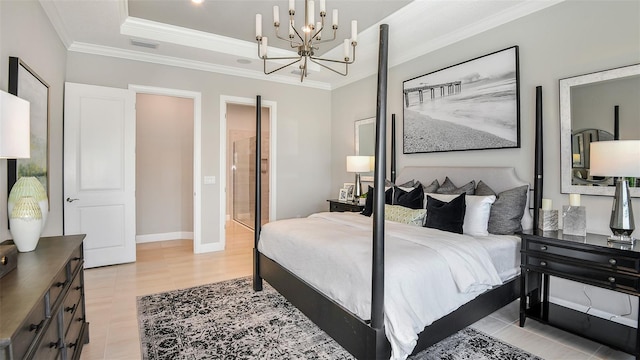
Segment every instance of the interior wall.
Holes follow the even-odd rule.
[[[220,99],[221,95],[249,98],[262,95],[264,101],[273,101],[278,104],[277,141],[277,169],[273,169],[278,177],[276,193],[277,218],[305,216],[326,208],[326,197],[329,193],[331,166],[331,95],[329,91],[276,83],[169,66],[74,52],[70,52],[67,57],[67,81],[120,88],[125,88],[131,84],[196,91],[202,93],[202,131],[201,135],[202,151],[202,176],[216,176],[216,184],[202,184],[202,218],[208,220],[202,222],[202,244],[218,243],[222,224],[217,220],[222,218],[220,211],[225,211],[225,206],[221,206],[220,191],[221,182],[220,171],[220,161],[227,161],[220,152]]]
[[[521,178],[533,184],[535,109],[535,87],[541,85],[543,89],[544,145],[544,197],[552,199],[555,208],[559,209],[568,202],[568,194],[560,194],[559,94],[558,79],[638,63],[640,59],[640,3],[636,1],[566,1],[438,50],[388,70],[388,123],[390,127],[390,114],[395,113],[397,121],[396,133],[398,170],[410,165],[489,166],[514,166]],[[521,148],[421,154],[402,154],[402,89],[403,81],[514,45],[519,45]],[[376,76],[368,78],[332,91],[332,188],[337,189],[352,177],[345,169],[345,155],[352,153],[354,144],[354,120],[376,115]],[[612,198],[603,196],[582,196],[582,203],[587,209],[587,226],[589,232],[609,234],[609,217]],[[640,209],[640,199],[633,198],[633,206]],[[640,210],[634,214],[636,223],[640,223]]]
[[[194,103],[193,99],[149,94],[137,94],[136,99],[136,235],[148,235],[181,232],[193,232],[193,153]]]
[[[10,56],[19,57],[49,85],[49,198],[50,210],[46,226],[43,231],[43,236],[61,235],[63,231],[63,176],[62,172],[63,144],[63,92],[65,79],[67,52],[49,21],[46,15],[37,1],[0,1],[0,88],[4,91],[8,91],[8,64]],[[7,160],[0,160],[0,220],[0,241],[11,237],[8,227],[7,212]]]

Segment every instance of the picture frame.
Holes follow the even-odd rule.
[[[49,85],[34,71],[18,57],[9,57],[8,92],[30,102],[31,157],[27,159],[7,159],[8,192],[20,177],[27,176],[34,176],[41,182],[46,191],[48,200],[50,197],[49,172]]]
[[[355,183],[343,183],[343,188],[346,189],[347,189],[347,196],[346,200],[348,201],[352,201],[354,200],[355,192]]]
[[[344,188],[341,188],[339,191],[338,201],[342,202],[346,202],[347,200],[348,189]]]
[[[507,48],[407,80],[403,81],[403,154],[512,148],[521,148],[520,135],[519,46],[512,46]]]

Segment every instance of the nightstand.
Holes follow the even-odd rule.
[[[640,360],[640,332],[635,328],[558,305],[549,302],[549,278],[553,276],[623,293],[638,297],[640,293],[640,245],[631,246],[608,245],[606,235],[588,234],[584,237],[580,236],[563,235],[561,231],[537,231],[521,235],[521,278],[520,327],[524,326],[527,317],[540,321],[634,355]]]
[[[327,200],[330,204],[329,208],[330,212],[361,212],[364,208],[365,207],[357,204],[358,203],[348,202],[343,202],[336,200],[331,199],[333,200]]]

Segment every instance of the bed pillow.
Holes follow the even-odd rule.
[[[392,204],[395,205],[400,205],[412,209],[424,209],[424,192],[422,186],[418,182],[418,186],[409,190],[407,188],[395,187],[394,192]]]
[[[474,236],[486,236],[490,234],[488,227],[492,205],[497,200],[495,195],[482,196],[474,195],[467,195],[465,198],[465,202],[466,208],[464,220],[463,233]],[[452,201],[457,195],[440,194],[427,194],[427,195],[442,201]],[[429,215],[427,211],[427,219]]]
[[[527,193],[529,189],[528,185],[525,185],[507,190],[497,194],[488,186],[483,182],[479,180],[476,190],[476,194],[480,195],[497,195],[496,200],[492,205],[488,225],[488,232],[492,234],[509,235],[522,231],[522,226],[521,222],[526,207],[527,197]]]
[[[426,209],[411,209],[403,206],[397,205],[391,205],[385,204],[385,220],[397,222],[407,224],[421,226],[423,226]]]
[[[427,213],[425,224],[425,227],[438,229],[440,230],[462,234],[466,207],[465,202],[465,194],[463,193],[448,202],[442,201],[428,195],[427,196],[427,205],[426,209]]]
[[[429,185],[428,186],[422,185],[424,193],[435,193],[440,186],[440,185],[437,179],[436,179]]]
[[[434,192],[440,194],[457,194],[466,193],[466,195],[475,195],[475,181],[473,180],[462,186],[458,188],[447,176],[443,184]]]
[[[415,180],[411,180],[399,185],[394,183],[387,179],[385,179],[385,187],[387,188],[396,186],[401,187],[407,188],[411,188],[415,187]]]
[[[368,185],[368,190],[366,198],[365,205],[361,213],[363,215],[367,216],[371,216],[373,211],[373,200],[374,188]],[[393,188],[390,188],[385,191],[385,204],[392,204],[393,200],[393,192],[394,194]]]

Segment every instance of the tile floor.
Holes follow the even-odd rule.
[[[135,360],[141,358],[136,309],[136,296],[166,291],[252,275],[252,255],[253,233],[237,223],[231,222],[227,226],[227,249],[221,253],[193,254],[191,240],[178,240],[141,244],[137,245],[137,259],[135,263],[90,269],[85,270],[87,318],[90,323],[90,343],[85,345],[81,359]],[[634,359],[631,355],[610,349],[599,344],[528,319],[524,328],[518,327],[518,300],[472,325],[482,331],[548,360],[561,359]]]

